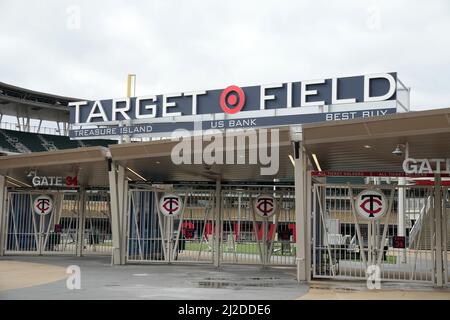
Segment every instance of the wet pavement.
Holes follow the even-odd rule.
[[[44,264],[66,268],[71,265],[78,265],[81,270],[81,290],[69,290],[66,286],[66,279],[56,281],[31,287],[5,290],[0,291],[0,299],[181,299],[185,300],[196,299],[228,299],[232,300],[261,299],[273,300],[278,299],[297,299],[308,291],[308,285],[296,283],[294,268],[263,268],[258,266],[226,265],[217,268],[211,265],[140,265],[110,266],[110,258],[100,257],[20,257],[1,257],[0,261],[13,261]]]

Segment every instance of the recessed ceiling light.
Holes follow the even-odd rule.
[[[364,145],[363,147],[367,149],[369,149],[373,147],[369,145],[368,145]]]

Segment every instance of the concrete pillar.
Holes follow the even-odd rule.
[[[109,175],[110,198],[111,216],[112,240],[113,245],[112,260],[112,264],[119,265],[117,264],[122,264],[122,259],[121,234],[121,224],[119,199],[118,182],[117,165],[111,161],[108,175]]]
[[[4,256],[4,251],[6,244],[7,224],[6,226],[7,218],[7,207],[6,180],[5,176],[0,175],[0,256]]]
[[[435,284],[439,287],[443,287],[443,273],[442,234],[442,200],[441,179],[440,175],[436,174],[435,179],[434,211],[435,233],[435,265],[436,275],[435,279],[436,283]]]
[[[313,199],[312,190],[312,180],[311,171],[307,172],[306,188],[305,190],[306,194],[305,198],[307,202],[306,208],[307,208],[305,217],[306,221],[306,239],[305,243],[306,251],[305,257],[306,267],[305,269],[306,273],[306,280],[311,281],[312,274],[311,270],[312,262],[312,254],[311,250],[312,244],[311,245],[312,233],[311,235],[312,229],[312,203]]]
[[[127,223],[126,219],[127,215],[126,213],[128,209],[128,182],[126,178],[125,168],[119,165],[117,169],[117,173],[118,209],[119,216],[120,234],[120,245],[121,251],[120,249],[121,259],[120,257],[121,264],[125,264],[126,247],[127,247],[126,243],[127,239],[126,240],[127,230]]]
[[[402,237],[406,236],[405,219],[405,188],[398,188],[398,211],[397,232],[397,236],[402,236]],[[399,259],[401,263],[406,263],[406,248],[402,250],[401,249],[400,255],[400,259]],[[406,185],[406,178],[404,177],[399,177],[398,180],[398,186],[402,186]]]
[[[296,253],[297,275],[297,281],[307,281],[309,277],[308,272],[310,266],[307,265],[306,252],[309,248],[309,239],[307,239],[308,232],[307,227],[307,217],[309,216],[307,210],[306,184],[307,176],[307,161],[305,153],[301,144],[301,142],[297,141],[294,144],[294,162],[295,166],[294,170],[295,190],[295,206],[296,228]]]

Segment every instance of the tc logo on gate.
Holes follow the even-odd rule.
[[[51,212],[53,207],[53,201],[51,197],[47,195],[41,195],[37,197],[36,197],[33,202],[33,208],[34,212],[40,215],[45,215]]]
[[[377,190],[367,189],[358,194],[355,203],[355,207],[358,214],[364,218],[370,220],[375,220],[379,219],[384,216],[387,211],[388,203],[382,191]]]
[[[256,213],[260,216],[265,217],[269,217],[273,215],[276,211],[276,201],[272,196],[267,194],[263,194],[263,195],[258,196],[256,200],[255,201],[254,208]]]
[[[182,207],[182,203],[181,199],[178,195],[172,194],[164,194],[159,203],[160,212],[164,215],[167,216],[173,216],[178,215],[181,211]]]

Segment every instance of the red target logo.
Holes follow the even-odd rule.
[[[222,91],[220,98],[220,105],[223,111],[228,114],[234,114],[240,111],[243,107],[245,103],[245,96],[244,92],[239,86],[231,85]]]

